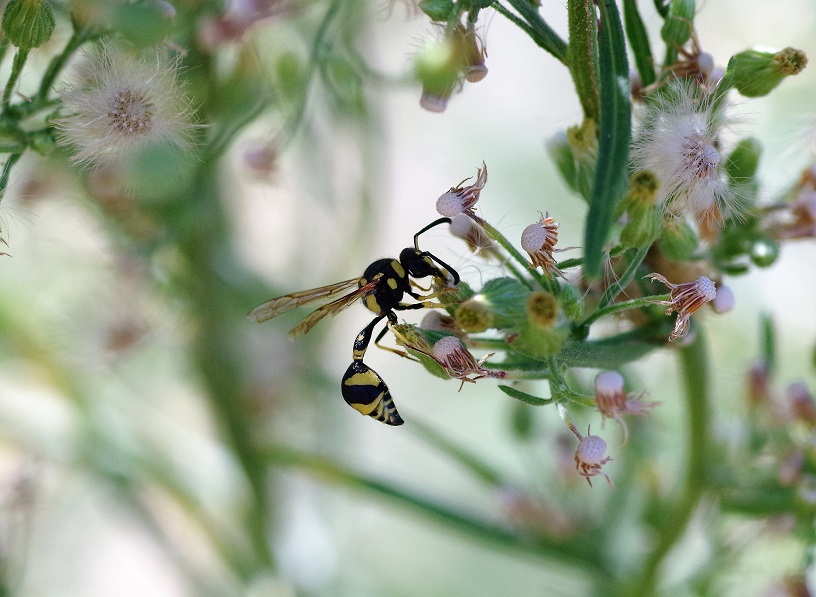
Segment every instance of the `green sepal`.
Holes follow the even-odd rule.
[[[658,243],[661,250],[668,259],[675,261],[686,261],[691,259],[694,255],[699,245],[699,240],[695,232],[688,223],[681,219],[674,217],[664,218],[662,230]]]
[[[455,6],[453,0],[421,0],[418,4],[420,10],[428,16],[432,21],[443,22],[447,22],[450,17],[454,14]]]
[[[493,313],[493,327],[497,329],[503,329],[512,327],[526,318],[526,303],[531,291],[517,279],[508,277],[502,277],[490,280],[483,287],[480,293],[490,307]]]

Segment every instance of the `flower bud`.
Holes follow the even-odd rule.
[[[417,77],[422,82],[422,94],[420,103],[423,108],[432,112],[441,113],[446,109],[447,103],[459,79],[459,64],[456,58],[455,46],[447,40],[424,49],[418,56],[415,68]]]
[[[469,333],[479,333],[493,327],[494,319],[493,313],[490,306],[484,299],[484,295],[479,294],[460,304],[455,310],[454,317],[457,326]]]
[[[729,62],[726,74],[727,81],[746,97],[758,97],[766,95],[776,87],[786,76],[799,74],[808,62],[805,52],[789,47],[775,53],[753,50],[747,50],[734,55]]]
[[[580,126],[570,127],[567,131],[567,141],[574,160],[574,178],[572,186],[588,201],[591,197],[594,181],[597,159],[598,146],[597,127],[596,122],[590,119],[585,119]]]
[[[669,47],[679,47],[686,43],[690,38],[692,33],[692,24],[695,13],[695,0],[672,0],[670,6],[669,12],[661,30],[661,37]]]
[[[699,242],[696,234],[692,228],[683,220],[677,217],[667,217],[663,219],[663,224],[659,242],[660,249],[667,258],[674,261],[685,261],[692,258],[698,246]]]
[[[558,318],[559,310],[558,301],[554,295],[546,291],[538,291],[529,295],[526,305],[526,312],[528,321],[535,326],[542,329],[551,329],[556,323]]]
[[[52,7],[49,0],[10,0],[5,9],[2,19],[2,31],[12,44],[22,50],[29,50],[40,46],[47,42],[51,37],[55,28],[55,20]]]
[[[634,173],[630,180],[630,191],[621,203],[621,210],[627,214],[627,220],[620,237],[621,243],[626,246],[636,248],[646,247],[654,242],[660,234],[662,219],[662,211],[655,206],[659,182],[653,172],[647,170],[642,170]]]

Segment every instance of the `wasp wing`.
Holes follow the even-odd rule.
[[[290,331],[289,337],[307,333],[321,320],[328,315],[333,315],[343,310],[352,304],[357,300],[369,294],[375,289],[378,284],[380,279],[378,278],[366,284],[352,292],[334,301],[320,307],[307,316],[301,323]]]
[[[250,311],[247,316],[259,323],[266,321],[290,310],[319,300],[329,298],[356,286],[359,282],[359,277],[334,284],[294,293],[269,300],[259,305]]]

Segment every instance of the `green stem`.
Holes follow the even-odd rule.
[[[612,314],[626,310],[636,308],[640,308],[656,304],[660,301],[666,301],[670,300],[670,294],[664,294],[662,295],[655,295],[633,299],[609,305],[592,313],[589,317],[580,324],[582,326],[588,326],[603,317]]]
[[[598,124],[600,117],[600,108],[598,74],[598,53],[597,20],[595,4],[592,0],[567,0],[569,36],[569,44],[568,48],[570,71],[586,118]]]
[[[254,549],[255,561],[250,564],[257,570],[273,569],[274,562],[267,536],[269,530],[267,469],[261,453],[253,441],[253,420],[245,400],[247,392],[240,346],[229,314],[234,311],[230,291],[223,278],[224,264],[230,253],[226,236],[227,224],[218,193],[218,168],[211,162],[203,162],[193,187],[185,197],[195,203],[181,233],[180,248],[189,267],[184,279],[185,293],[191,303],[191,313],[196,317],[196,334],[192,342],[193,357],[217,421],[221,424],[248,481],[251,500],[245,513],[245,528]]]
[[[508,0],[509,4],[520,14],[527,26],[522,28],[529,34],[535,43],[544,49],[565,65],[569,65],[568,45],[543,19],[533,4],[528,0]],[[500,8],[499,2],[494,2],[493,6],[503,15],[507,16],[511,14]],[[517,19],[511,19],[514,23],[519,24]]]
[[[481,218],[471,214],[471,218],[483,228],[487,236],[502,246],[525,270],[530,272],[531,276],[537,281],[540,287],[553,291],[556,295],[558,292],[558,284],[549,277],[542,274],[537,269],[531,268],[526,258],[496,229],[490,224]],[[530,280],[525,277],[519,272],[509,267],[516,277],[530,289],[533,290]]]
[[[552,399],[562,405],[567,402],[572,402],[585,407],[594,408],[595,404],[594,398],[582,395],[572,390],[563,375],[562,370],[562,366],[557,363],[555,357],[549,357],[543,360],[548,364],[549,372],[549,380]]]
[[[16,85],[17,81],[26,62],[29,52],[27,49],[19,49],[13,60],[12,69],[10,76],[4,91],[2,100],[4,109],[9,106],[10,98]]]
[[[11,171],[14,166],[23,154],[21,153],[13,153],[9,155],[0,175],[0,203],[3,199],[7,189]]]
[[[659,527],[661,532],[656,545],[648,556],[640,573],[632,585],[618,593],[629,597],[648,597],[655,594],[659,579],[659,569],[666,556],[682,536],[692,515],[709,485],[709,455],[712,449],[709,424],[710,416],[710,396],[708,358],[703,330],[698,327],[696,339],[692,344],[679,348],[678,352],[688,414],[686,471],[679,497],[675,504],[667,504],[662,510],[666,515],[666,521]]]

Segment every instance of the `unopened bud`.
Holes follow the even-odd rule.
[[[454,317],[457,326],[469,333],[479,333],[493,327],[494,319],[493,313],[491,309],[491,305],[486,302],[484,295],[479,294],[460,304],[455,310]]]
[[[798,74],[806,65],[808,61],[806,55],[803,51],[789,47],[776,53],[753,50],[747,50],[734,55],[729,62],[726,74],[727,81],[743,95],[747,97],[759,97],[768,94],[787,76]]]
[[[641,170],[634,173],[630,180],[630,190],[626,197],[622,200],[620,210],[626,213],[627,221],[621,233],[621,243],[627,247],[640,248],[651,245],[660,235],[662,220],[662,212],[655,204],[660,183],[654,173],[648,170]]]
[[[565,284],[560,290],[559,298],[563,312],[570,321],[576,322],[582,319],[584,311],[583,297],[578,289],[574,286],[570,284]]]
[[[417,76],[422,84],[422,94],[420,103],[423,108],[432,112],[442,112],[446,109],[447,103],[459,79],[459,65],[456,60],[455,47],[447,40],[424,49],[418,56],[415,68]]]
[[[23,50],[29,50],[40,46],[47,42],[51,37],[55,28],[55,20],[52,7],[49,0],[10,0],[5,9],[2,19],[2,31],[13,45]]]
[[[529,295],[526,305],[526,313],[529,322],[540,329],[550,329],[556,324],[559,314],[558,301],[554,295],[546,291],[539,291]]]
[[[811,426],[816,426],[816,405],[813,398],[806,384],[802,382],[794,382],[786,389],[792,416],[796,419],[805,422]]]
[[[699,242],[696,234],[692,228],[681,218],[672,216],[664,218],[659,243],[660,249],[667,258],[673,261],[686,261],[692,258],[698,246]]]

